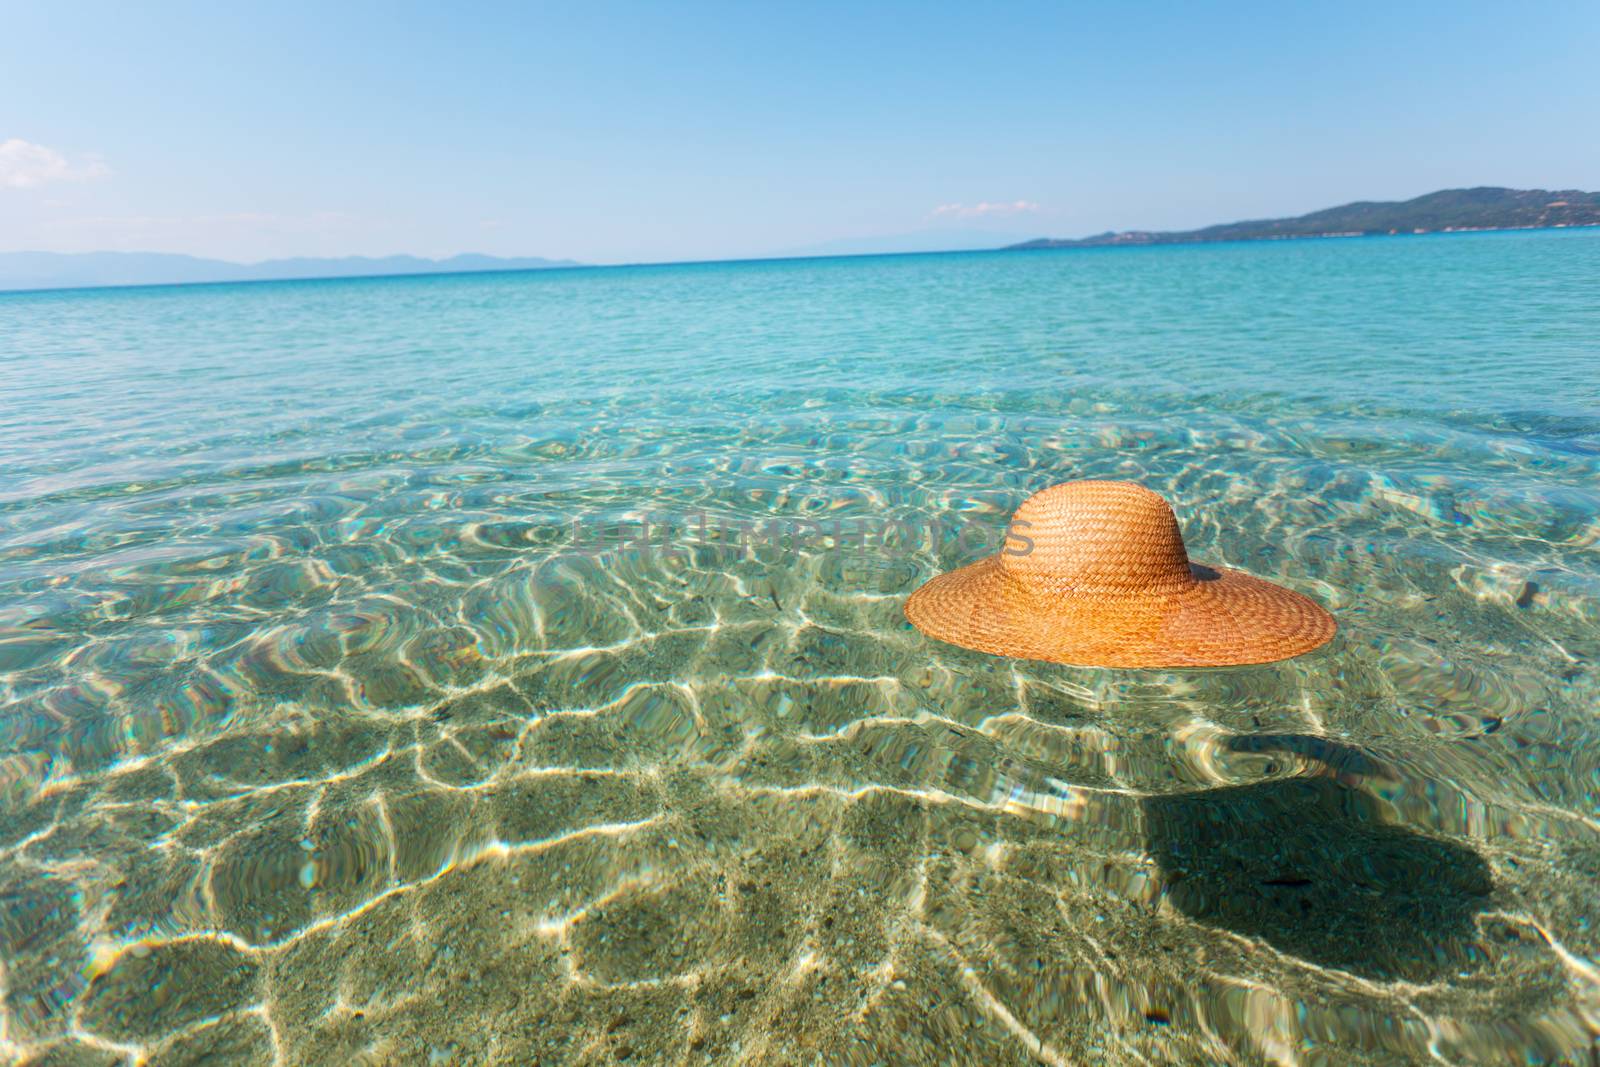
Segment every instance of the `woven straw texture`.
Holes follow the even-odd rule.
[[[904,613],[919,630],[939,640],[993,654],[1083,666],[1120,667],[1199,667],[1264,663],[1296,656],[1321,646],[1335,634],[1336,622],[1320,605],[1305,596],[1239,572],[1190,564],[1172,507],[1156,493],[1130,482],[1078,481],[1054,486],[1033,495],[1014,514],[1003,552],[928,581],[908,598]]]

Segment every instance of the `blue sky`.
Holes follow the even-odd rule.
[[[0,249],[176,251],[243,260],[289,255],[487,252],[613,262],[756,256],[841,241],[929,231],[1071,237],[1107,229],[1187,227],[1475,184],[1600,189],[1600,4],[1423,4],[717,4],[81,3],[0,3]]]

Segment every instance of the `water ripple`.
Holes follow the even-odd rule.
[[[1594,368],[1600,239],[1554,234],[1029,256],[960,256],[7,296],[0,306],[0,726],[0,1057],[26,1063],[795,1062],[1207,1063],[1584,1062],[1600,1029],[1600,725],[1600,428]],[[929,575],[993,549],[1009,513],[1030,490],[1071,477],[1134,477],[1170,497],[1196,557],[1253,571],[1324,598],[1342,623],[1333,645],[1298,661],[1225,671],[1115,672],[1006,661],[926,641],[903,621],[902,598]],[[1540,288],[1537,332],[1519,292]]]

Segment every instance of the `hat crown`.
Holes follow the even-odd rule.
[[[1015,511],[1000,560],[1005,571],[1029,589],[1040,594],[1157,595],[1180,592],[1194,584],[1182,536],[1171,507],[1160,495],[1132,482],[1085,480],[1055,485],[1032,495]]]

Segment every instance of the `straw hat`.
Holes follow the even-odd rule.
[[[927,635],[957,645],[999,655],[1086,666],[1121,667],[1195,667],[1263,663],[1292,657],[1321,646],[1335,634],[1336,622],[1320,605],[1303,595],[1239,572],[1190,563],[1172,507],[1159,495],[1134,483],[1092,480],[1063,483],[1033,494],[1015,511],[1002,552],[930,580],[913,593],[903,608],[908,619]]]

